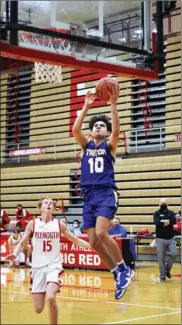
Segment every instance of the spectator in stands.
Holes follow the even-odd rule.
[[[88,229],[84,228],[84,224],[83,221],[80,225],[80,229],[82,233],[83,234],[87,234],[87,230]]]
[[[177,221],[175,225],[173,227],[175,236],[180,236],[181,232],[181,221]]]
[[[116,236],[127,237],[127,232],[125,228],[120,224],[120,219],[117,217],[116,216],[113,220],[113,225],[109,230],[109,235]]]
[[[3,210],[2,206],[0,206],[0,210],[1,214],[0,219],[0,230],[1,232],[6,231],[9,229],[10,219],[8,215],[4,209]]]
[[[66,224],[67,225],[68,225],[67,218],[65,217],[61,217],[60,220]]]
[[[179,212],[174,216],[176,217],[176,221],[181,221],[181,211],[177,211]]]
[[[73,222],[72,229],[72,233],[77,236],[77,235],[81,235],[82,234],[80,222],[79,220],[75,219]]]
[[[16,227],[18,227],[22,230],[20,231],[24,231],[29,221],[34,219],[34,216],[31,215],[22,205],[23,204],[18,204],[16,210],[16,218],[15,216],[16,222]]]
[[[176,224],[176,219],[174,211],[168,210],[168,203],[166,198],[162,198],[160,201],[160,205],[159,210],[156,211],[153,216],[154,223],[156,227],[156,236],[157,254],[159,265],[160,275],[160,279],[161,283],[166,281],[166,277],[171,278],[171,271],[173,263],[176,257],[177,253],[176,243],[174,239],[174,232],[173,225]],[[166,250],[170,253],[169,254],[166,262],[165,264]]]
[[[30,260],[31,252],[31,245],[29,244],[27,244],[24,248],[22,252],[18,255],[15,261],[11,261],[10,263],[10,267],[15,266],[19,266],[20,262],[20,261],[25,260],[25,263],[27,266],[31,266]],[[23,232],[22,234],[21,231],[18,227],[15,227],[13,231],[13,234],[9,237],[8,242],[9,249],[11,254],[14,254],[14,251],[17,245],[21,240],[23,236]]]
[[[68,222],[66,217],[61,217],[61,219],[60,220],[66,224],[70,231],[71,230],[72,232],[72,227]]]
[[[173,227],[175,235],[178,236],[181,234],[181,211],[180,211],[175,215],[176,219],[176,223]]]
[[[125,261],[126,264],[132,269],[136,268],[135,267],[136,255],[135,246],[133,238],[129,238],[124,244],[126,250],[125,251],[127,250],[127,259],[126,258],[124,250],[123,253],[123,257]],[[126,238],[127,236],[127,232],[125,228],[120,223],[120,219],[117,217],[116,216],[113,220],[113,224],[109,230],[109,235],[113,236],[114,237],[119,237]],[[128,260],[128,264],[127,262]],[[127,249],[126,248],[127,246]]]

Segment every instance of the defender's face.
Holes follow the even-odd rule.
[[[52,199],[44,199],[42,202],[41,211],[48,211],[52,213],[54,209],[54,204]]]
[[[100,139],[105,138],[111,133],[107,131],[107,127],[105,123],[101,121],[97,121],[93,126],[93,128],[91,132],[92,137],[96,139]]]

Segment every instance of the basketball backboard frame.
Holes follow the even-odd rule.
[[[6,29],[10,36],[10,42],[12,32],[14,33],[14,42],[10,44],[7,42],[1,42],[1,52],[2,56],[8,57],[21,60],[46,63],[64,66],[69,66],[78,69],[85,69],[104,72],[125,77],[136,78],[145,80],[158,79],[158,65],[156,53],[156,34],[150,35],[152,27],[151,2],[152,1],[148,0],[142,2],[144,6],[142,12],[146,15],[147,19],[144,19],[144,28],[143,47],[142,49],[134,48],[121,44],[115,44],[103,41],[96,37],[89,37],[89,34],[93,32],[97,34],[97,36],[103,32],[103,1],[98,1],[100,6],[99,17],[99,30],[93,29],[85,31],[87,36],[73,35],[68,32],[65,35],[65,32],[58,31],[58,27],[62,29],[65,28],[69,31],[70,26],[56,20],[56,15],[55,10],[52,11],[50,19],[51,19],[51,26],[53,30],[31,26],[27,23],[23,24],[18,23],[18,17],[15,17],[15,9],[12,20],[10,10],[10,20],[4,23]],[[88,46],[94,46],[102,52],[104,48],[112,52],[112,51],[130,53],[143,57],[144,60],[152,62],[153,67],[151,68],[150,64],[145,67],[143,66],[138,67],[136,64],[124,63],[123,61],[119,62],[113,55],[106,59],[97,55],[97,60],[92,56],[90,56],[87,52],[85,56],[84,49]],[[40,44],[37,40],[38,48],[30,42],[22,43],[17,42],[19,33],[29,33],[33,35],[39,35],[39,37],[49,37],[53,39],[61,39],[71,43],[72,47],[69,53],[64,51],[59,54],[54,47],[54,42],[51,49],[45,48],[41,48]],[[53,1],[53,7],[56,6],[56,1]],[[79,43],[79,51],[74,50],[78,48]],[[147,23],[149,19],[151,23]],[[146,27],[150,24],[150,28]],[[152,51],[151,48],[151,42],[152,44]],[[17,3],[17,1],[12,2]]]

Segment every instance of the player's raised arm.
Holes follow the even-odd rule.
[[[91,247],[89,243],[75,236],[68,228],[64,223],[60,221],[61,231],[64,236],[70,241],[76,245],[83,247],[87,249],[91,249]]]
[[[114,87],[110,96],[111,110],[111,115],[112,131],[109,138],[109,145],[111,149],[111,151],[114,155],[116,152],[116,150],[118,146],[120,131],[120,126],[119,115],[117,109],[117,101],[119,96],[118,87]]]
[[[5,259],[6,260],[14,260],[23,249],[24,247],[27,243],[33,231],[33,221],[31,221],[28,223],[23,236],[21,240],[17,245],[15,249],[13,254],[8,255]]]
[[[73,126],[72,132],[77,142],[83,149],[86,147],[88,139],[87,141],[87,139],[83,132],[81,131],[83,123],[84,120],[89,108],[91,107],[95,99],[95,95],[91,94],[91,93],[89,90],[86,94],[85,98],[85,102],[83,107],[80,113],[77,117]]]

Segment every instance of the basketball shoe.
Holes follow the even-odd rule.
[[[115,298],[115,299],[119,299],[124,296],[125,292],[126,292],[126,288],[128,287],[131,282],[131,280],[135,274],[135,272],[128,267],[126,266],[124,271],[120,271],[118,266],[118,270],[116,280]]]

